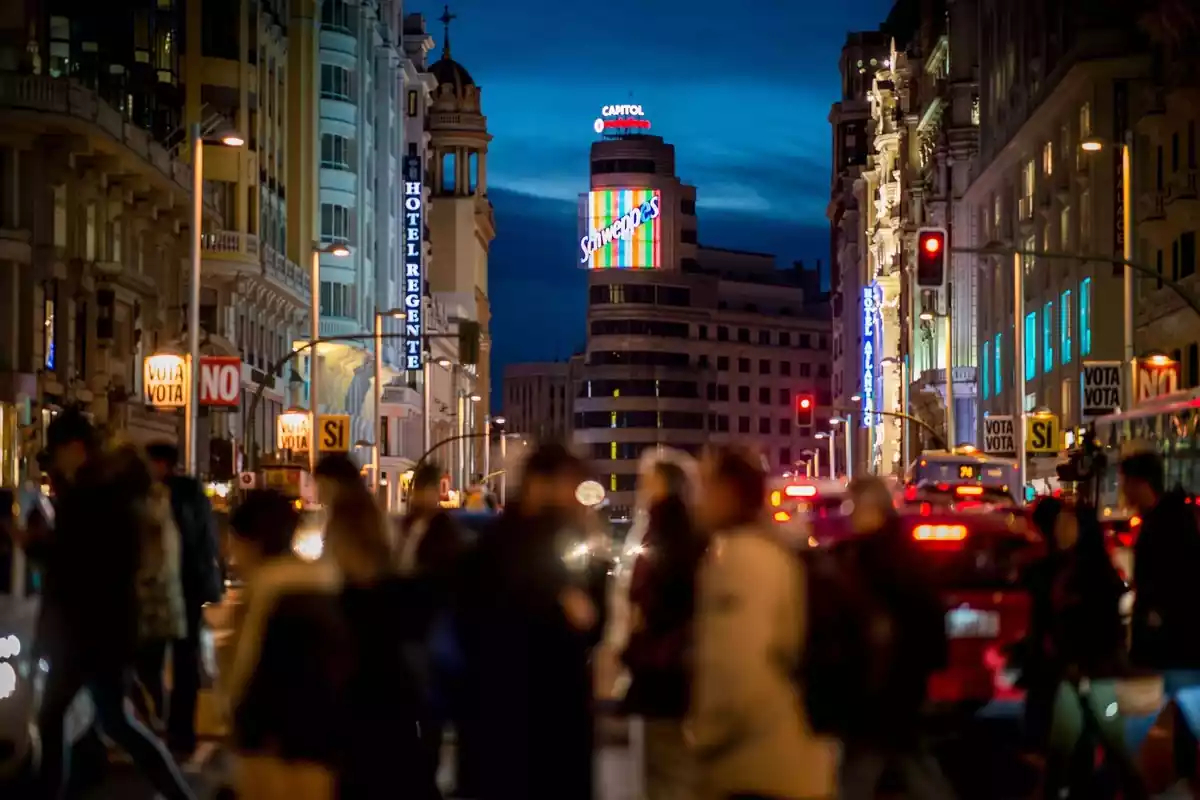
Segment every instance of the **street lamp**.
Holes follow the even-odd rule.
[[[507,479],[508,469],[506,443],[507,435],[504,429],[507,421],[505,416],[500,415],[492,419],[492,423],[499,429],[500,435],[500,454],[502,471],[500,477],[500,499],[501,507],[505,505],[507,497]],[[490,449],[490,439],[489,441],[489,451]]]
[[[945,351],[945,386],[946,430],[947,446],[952,449],[955,445],[956,433],[956,421],[954,411],[952,364],[953,355],[952,346],[952,319],[950,311],[950,295],[947,291],[946,299],[947,313],[941,314],[924,309],[919,316],[920,321],[931,322],[939,317],[946,320]],[[906,440],[908,426],[905,422]]]
[[[395,308],[387,311],[376,310],[374,321],[374,378],[373,399],[376,418],[374,422],[375,442],[372,453],[373,481],[373,490],[378,498],[380,486],[380,461],[383,431],[382,418],[382,386],[383,348],[383,320],[387,318],[403,320],[407,316],[404,310]]]
[[[192,218],[191,241],[191,280],[188,308],[188,352],[189,356],[188,373],[190,377],[185,420],[185,457],[187,473],[194,476],[198,474],[197,453],[197,438],[199,399],[199,367],[200,351],[199,328],[200,324],[199,311],[201,296],[201,263],[203,200],[203,148],[206,143],[237,147],[244,145],[244,140],[237,134],[230,132],[210,137],[204,136],[200,123],[193,123],[189,130],[189,140],[192,157]]]
[[[1133,133],[1127,130],[1121,143],[1111,143],[1120,149],[1122,172],[1122,214],[1123,246],[1122,257],[1125,262],[1123,273],[1124,338],[1123,357],[1124,387],[1123,405],[1125,410],[1133,408],[1134,313],[1134,271],[1130,264],[1134,257],[1133,202],[1132,194],[1133,180],[1133,161],[1132,157]],[[1100,153],[1109,143],[1097,137],[1087,137],[1081,141],[1080,146],[1083,151],[1089,153]]]
[[[835,430],[827,432],[819,432],[815,434],[815,439],[828,439],[829,476],[831,480],[836,479],[836,439]]]
[[[312,250],[310,273],[310,333],[312,344],[310,355],[309,386],[309,401],[312,430],[312,438],[309,451],[309,462],[310,472],[315,473],[318,456],[317,437],[319,406],[319,387],[318,380],[319,364],[320,314],[320,256],[324,254],[340,257],[347,257],[352,253],[345,243],[335,242],[324,246],[314,243]]]

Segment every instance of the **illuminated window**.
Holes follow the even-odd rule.
[[[68,18],[55,16],[50,18],[49,30],[50,34],[49,50],[50,54],[49,65],[49,72],[52,77],[64,77],[70,75],[72,70],[70,54],[71,24]]]
[[[320,234],[322,243],[349,243],[351,226],[351,211],[347,207],[331,203],[321,203],[321,225]]]
[[[1071,290],[1065,290],[1060,297],[1060,316],[1059,320],[1061,363],[1065,365],[1071,363],[1073,351],[1072,340],[1072,326],[1073,306]]]
[[[1048,373],[1054,368],[1053,327],[1053,315],[1054,305],[1052,301],[1045,302],[1043,313],[1042,332],[1043,342],[1043,371]]]
[[[1085,251],[1091,246],[1092,220],[1090,197],[1090,190],[1084,188],[1079,194],[1079,233],[1076,248]]]
[[[1026,276],[1030,276],[1036,268],[1036,257],[1032,255],[1027,255],[1023,257],[1024,269]],[[1030,236],[1024,240],[1023,249],[1027,251],[1037,251],[1037,240],[1035,236]]]
[[[1080,342],[1080,351],[1082,357],[1090,354],[1092,341],[1091,330],[1091,278],[1084,278],[1080,285],[1079,310]]]
[[[53,282],[46,282],[44,292],[43,351],[45,369],[52,370],[56,369],[56,306],[57,284]]]
[[[1030,219],[1033,214],[1034,197],[1036,176],[1036,166],[1035,161],[1031,159],[1024,164],[1021,171],[1019,214],[1021,219]]]
[[[1092,135],[1092,120],[1090,102],[1084,102],[1080,108],[1079,118],[1080,138],[1086,138]]]
[[[1053,141],[1046,141],[1043,146],[1042,151],[1042,170],[1045,176],[1049,176],[1053,174],[1054,150],[1054,145]]]
[[[989,378],[990,354],[990,345],[986,342],[982,348],[981,359],[981,377],[980,384],[982,395],[982,399],[988,399],[990,389]]]
[[[321,137],[321,167],[345,170],[350,170],[351,152],[351,140],[343,136],[325,133]]]
[[[85,209],[85,258],[90,261],[95,261],[96,257],[96,225],[97,209],[95,203],[88,203]]]
[[[335,99],[347,101],[352,101],[351,80],[351,71],[343,67],[329,64],[322,64],[320,73],[321,79],[320,91],[323,98]]]
[[[996,333],[994,341],[994,362],[995,366],[994,373],[994,393],[997,397],[1001,394],[1003,387],[1003,382],[1002,378],[1003,370],[1001,365],[1003,364],[1002,341],[1002,333]]]
[[[1024,367],[1026,381],[1036,377],[1037,371],[1037,311],[1027,313],[1025,320]]]
[[[1069,207],[1061,208],[1059,224],[1059,246],[1061,250],[1068,250],[1070,241],[1070,211]]]

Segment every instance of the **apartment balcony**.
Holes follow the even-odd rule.
[[[89,167],[122,179],[138,200],[148,201],[158,208],[160,216],[173,216],[184,225],[190,218],[192,172],[189,164],[177,160],[145,130],[133,124],[93,90],[74,80],[47,76],[0,73],[0,111],[4,116],[6,133],[18,136],[23,134],[62,156],[58,160],[61,170]],[[211,196],[206,192],[206,209],[212,214]]]
[[[288,260],[268,245],[261,244],[257,235],[233,231],[217,231],[201,235],[201,241],[204,278],[227,282],[249,277],[259,282],[265,287],[298,307],[307,308],[310,303],[310,277],[307,270]]]
[[[1138,224],[1138,232],[1153,240],[1159,240],[1168,233],[1169,227],[1166,213],[1165,194],[1161,191],[1153,191],[1144,194],[1138,198],[1137,208]]]
[[[1198,193],[1198,169],[1185,169],[1176,173],[1169,181],[1165,203],[1171,213],[1182,213],[1188,218],[1187,222],[1194,222],[1200,210],[1200,193]]]

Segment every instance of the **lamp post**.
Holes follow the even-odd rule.
[[[341,257],[347,257],[351,254],[349,247],[342,243],[333,243],[324,246],[314,243],[312,250],[310,273],[310,335],[313,343],[320,339],[320,255],[325,254]],[[310,355],[309,384],[309,400],[311,423],[311,437],[309,452],[309,471],[314,474],[319,454],[317,444],[317,438],[319,407],[319,346],[313,345]]]
[[[854,430],[851,412],[844,417],[835,417],[831,419],[831,424],[836,425],[841,424],[845,424],[845,476],[848,484],[852,479],[853,469],[853,440]]]
[[[1123,312],[1124,330],[1123,353],[1123,376],[1124,388],[1122,400],[1123,410],[1133,409],[1134,318],[1134,269],[1129,264],[1134,258],[1133,203],[1133,166],[1132,159],[1133,133],[1127,130],[1122,141],[1113,145],[1119,147],[1122,169],[1122,212],[1123,246],[1122,256],[1126,263],[1123,272]],[[1088,136],[1080,144],[1081,149],[1089,154],[1102,151],[1107,143],[1102,139]]]
[[[198,474],[197,453],[197,438],[199,399],[199,377],[200,343],[199,338],[202,262],[201,258],[203,207],[203,148],[206,143],[220,144],[232,147],[240,147],[245,143],[243,138],[231,132],[211,137],[205,136],[199,123],[193,123],[188,131],[192,158],[192,220],[190,236],[191,283],[189,289],[188,318],[188,373],[190,377],[185,420],[185,457],[187,473],[194,476]]]
[[[954,403],[952,365],[953,354],[952,339],[952,328],[951,287],[947,283],[946,294],[946,310],[944,314],[940,314],[930,311],[923,311],[920,315],[921,321],[932,321],[936,318],[943,318],[945,322],[946,333],[944,342],[945,372],[945,407],[946,421],[945,426],[947,448],[951,450],[956,446],[956,422],[954,410]]]
[[[375,441],[372,457],[374,493],[378,496],[381,484],[380,477],[380,462],[383,430],[382,399],[383,335],[383,322],[385,318],[404,320],[407,314],[401,309],[392,309],[387,311],[376,311],[374,322],[374,377],[373,400],[375,412]]]
[[[506,500],[508,465],[506,455],[506,433],[504,429],[507,421],[505,417],[501,415],[493,418],[492,423],[499,429],[500,449],[500,458],[502,471],[500,475],[500,502],[502,507]],[[490,453],[490,438],[489,436],[488,449]]]
[[[815,434],[815,439],[828,439],[829,478],[832,480],[836,478],[836,432],[834,428],[828,432],[819,432]]]

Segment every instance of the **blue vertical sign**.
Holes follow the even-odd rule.
[[[870,427],[875,421],[877,406],[876,387],[875,383],[877,350],[879,346],[879,308],[881,291],[878,283],[872,283],[865,287],[863,301],[863,314],[864,326],[863,330],[862,427]]]
[[[406,316],[405,325],[404,356],[406,370],[418,370],[422,369],[424,272],[423,268],[424,212],[423,183],[423,164],[420,156],[405,156],[403,160],[403,214],[404,270],[402,300]]]

